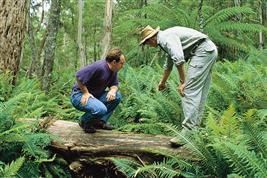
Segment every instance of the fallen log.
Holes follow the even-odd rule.
[[[91,134],[86,133],[81,129],[77,123],[69,121],[59,120],[40,121],[41,126],[46,128],[47,131],[58,138],[51,143],[51,149],[55,152],[63,157],[69,164],[69,168],[74,172],[76,177],[88,177],[88,175],[94,175],[94,172],[109,172],[109,178],[110,177],[126,177],[121,173],[117,171],[112,163],[111,158],[125,158],[137,161],[142,164],[150,163],[162,160],[165,156],[160,153],[166,152],[179,155],[179,157],[191,160],[195,159],[192,156],[184,147],[172,148],[169,143],[171,137],[160,135],[121,132],[114,130],[110,131],[104,130],[99,130],[95,133]],[[114,175],[115,176],[110,176],[112,170]],[[101,177],[105,177],[105,174],[98,176]]]

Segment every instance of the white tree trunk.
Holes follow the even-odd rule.
[[[202,13],[203,1],[204,0],[198,0],[198,10],[199,24],[200,31],[203,32],[204,28],[204,18]]]
[[[112,24],[112,0],[106,0],[105,11],[104,29],[104,36],[102,40],[102,53],[101,58],[105,58],[111,46]]]
[[[241,7],[241,0],[234,0],[235,7]],[[241,13],[240,15],[239,13],[237,16],[236,14],[236,19],[237,21],[241,21],[242,17]]]
[[[259,1],[259,5],[258,9],[259,15],[260,24],[263,24],[263,17],[264,19],[263,14],[263,2],[261,1]],[[261,32],[263,31],[259,32],[259,48],[262,49],[263,49],[264,43],[264,41],[263,32]]]
[[[84,4],[83,0],[79,0],[78,9],[78,28],[77,39],[79,55],[80,65],[80,67],[82,67],[86,65],[86,61],[85,52],[84,46],[82,40],[83,24],[83,10]]]

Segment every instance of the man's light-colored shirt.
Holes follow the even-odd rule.
[[[183,63],[185,63],[185,59],[189,58],[191,53],[195,46],[200,40],[208,38],[207,35],[204,34],[193,29],[184,27],[177,26],[175,27],[169,28],[163,31],[159,31],[157,35],[157,43],[163,48],[165,52],[167,52],[169,56],[166,60],[164,65],[164,69],[167,70],[171,70],[174,64],[177,66]]]

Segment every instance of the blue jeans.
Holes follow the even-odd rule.
[[[85,112],[81,117],[81,121],[88,122],[92,119],[95,118],[99,118],[106,123],[117,106],[120,102],[122,97],[120,93],[118,92],[116,93],[116,97],[115,99],[111,101],[107,101],[106,97],[108,92],[106,90],[100,97],[96,98],[89,98],[86,105],[83,106],[80,102],[83,94],[81,91],[72,91],[71,96],[71,102],[74,107],[78,110]]]

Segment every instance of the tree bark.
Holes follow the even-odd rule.
[[[27,73],[27,76],[30,78],[32,78],[32,75],[35,70],[36,70],[37,54],[37,49],[36,44],[35,35],[33,27],[31,20],[32,22],[32,20],[30,16],[30,12],[28,12],[28,27],[29,41],[31,49],[32,57],[29,69]]]
[[[241,5],[241,0],[234,0],[234,3],[235,7],[241,7],[242,3]],[[239,14],[237,16],[236,14],[236,19],[239,23],[242,19],[242,16],[243,15]]]
[[[101,58],[105,58],[107,54],[110,49],[111,45],[112,22],[112,4],[113,4],[112,0],[106,0],[105,11],[104,29],[104,36],[102,40],[102,53]]]
[[[0,72],[10,72],[12,76],[12,81],[10,81],[14,86],[16,83],[17,76],[19,69],[20,59],[22,50],[24,35],[25,37],[26,26],[26,22],[27,14],[29,7],[29,0],[20,1],[22,0],[0,0],[0,57]]]
[[[265,0],[260,0],[259,3],[258,11],[259,13],[259,17],[260,23],[264,26],[266,26],[267,24],[267,1]],[[264,48],[265,44],[265,37],[263,33],[264,32],[259,32],[259,48],[262,49]]]
[[[79,0],[78,9],[78,23],[77,36],[77,40],[79,55],[80,63],[80,67],[84,67],[86,65],[86,61],[85,50],[82,39],[83,25],[83,10],[84,4],[83,0]]]
[[[52,0],[48,22],[47,31],[47,37],[46,42],[44,48],[45,52],[44,59],[44,65],[43,63],[44,69],[44,73],[42,81],[42,89],[45,91],[46,95],[49,91],[50,86],[51,82],[54,59],[56,44],[56,38],[59,26],[60,8],[61,4],[61,0]]]
[[[203,32],[204,30],[204,18],[202,13],[203,1],[204,0],[198,0],[198,10],[199,24],[200,31]]]

